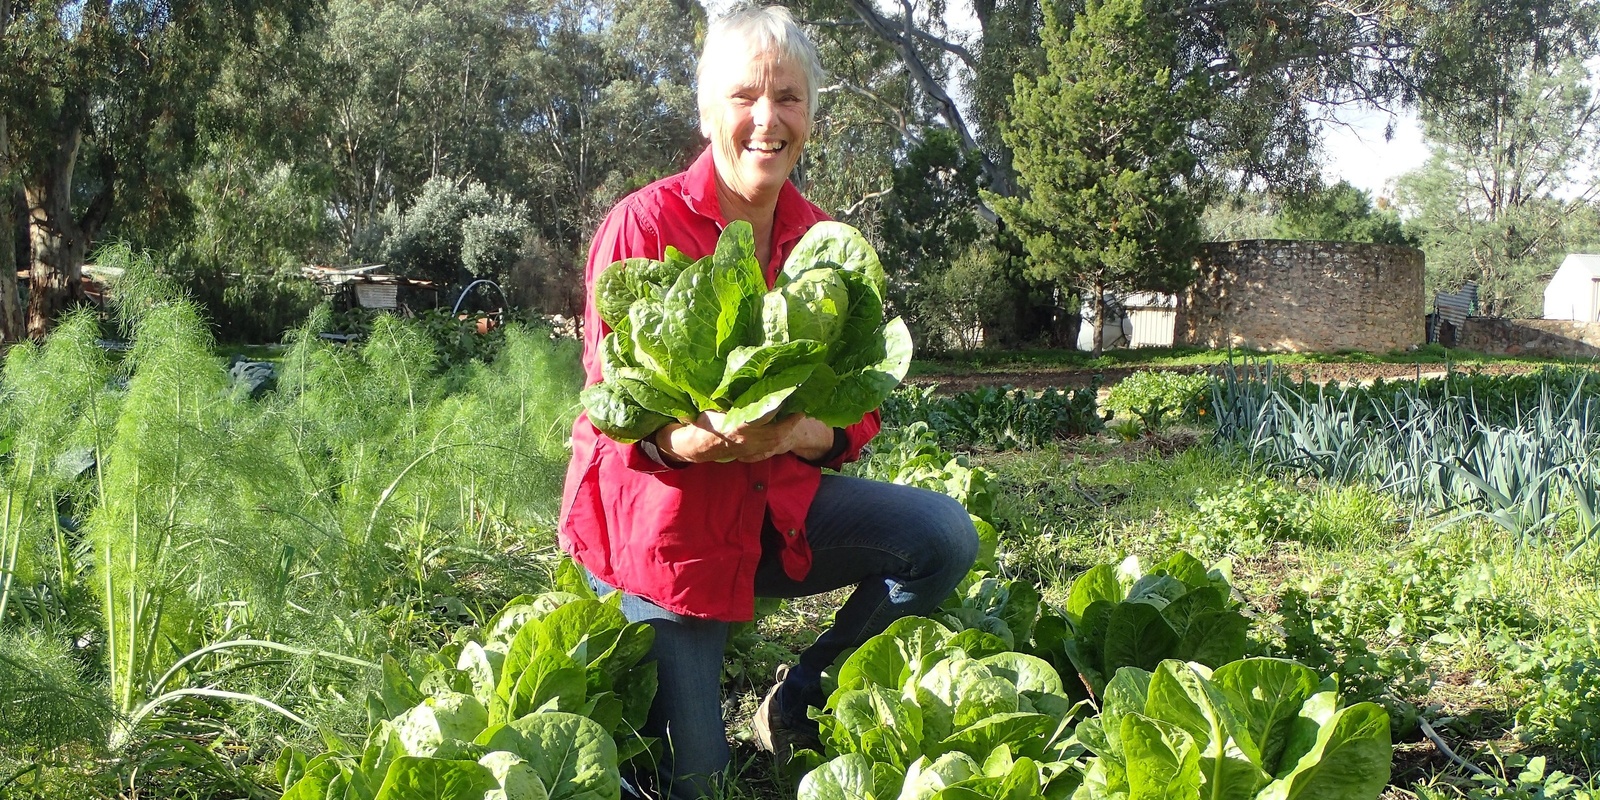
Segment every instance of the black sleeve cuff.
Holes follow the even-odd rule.
[[[848,435],[844,428],[833,428],[834,437],[832,446],[824,455],[814,460],[801,458],[802,461],[813,466],[824,467],[839,459],[848,448],[850,443]]]
[[[652,435],[638,441],[636,445],[644,456],[656,464],[669,469],[679,469],[686,468],[690,464],[669,458],[654,441],[654,433]]]

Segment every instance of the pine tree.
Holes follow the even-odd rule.
[[[1014,152],[1021,194],[1013,198],[987,195],[999,215],[1024,240],[1032,276],[1097,300],[1108,291],[1153,290],[1178,291],[1189,279],[1205,196],[1196,184],[1197,160],[1188,143],[1188,127],[1203,111],[1208,91],[1201,83],[1174,80],[1175,38],[1151,21],[1140,0],[1093,1],[1075,18],[1069,34],[1048,3],[1042,39],[1049,67],[1039,78],[1017,75],[1010,122],[1002,136]],[[1099,331],[1104,305],[1096,301],[1094,324]],[[1095,335],[1094,352],[1100,352],[1100,336]]]

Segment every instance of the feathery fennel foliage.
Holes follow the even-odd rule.
[[[128,386],[101,469],[104,498],[87,520],[98,555],[112,693],[120,710],[129,712],[143,699],[139,691],[175,658],[204,642],[203,624],[209,600],[226,596],[235,573],[252,568],[229,543],[240,537],[231,511],[233,488],[225,466],[232,452],[221,408],[225,376],[210,352],[211,341],[192,304],[170,302],[144,310],[134,326],[134,346],[124,366],[129,370]]]
[[[445,366],[427,334],[407,321],[383,317],[360,347],[335,346],[316,337],[326,318],[314,317],[285,354],[277,392],[257,401],[234,393],[197,309],[148,271],[148,258],[123,249],[106,256],[126,269],[116,308],[132,349],[116,368],[99,349],[96,319],[85,313],[69,318],[46,345],[15,347],[0,376],[0,521],[0,606],[11,600],[0,626],[21,620],[33,642],[52,642],[54,663],[100,664],[103,677],[71,685],[96,724],[65,725],[59,730],[98,746],[147,741],[180,721],[185,736],[307,735],[317,723],[349,720],[376,661],[385,653],[405,655],[417,634],[447,620],[430,619],[436,595],[486,604],[538,587],[512,575],[506,553],[550,544],[581,373],[575,344],[554,342],[541,330],[512,328],[496,362]],[[70,597],[95,598],[76,626],[59,625],[24,611],[20,597]],[[57,508],[85,521],[79,533],[57,522]],[[12,759],[21,743],[0,740],[0,762]],[[14,659],[0,665],[0,684],[24,664]],[[58,746],[67,739],[36,739],[39,747]]]
[[[56,598],[68,594],[77,573],[72,541],[57,519],[58,500],[69,493],[78,476],[77,466],[96,457],[106,420],[112,419],[116,403],[104,392],[110,365],[97,344],[98,326],[91,312],[77,311],[64,318],[54,335],[42,346],[26,343],[12,347],[0,376],[0,441],[10,445],[0,445],[0,624],[6,620],[15,588],[37,584],[46,585]]]
[[[8,754],[25,758],[40,751],[79,741],[103,741],[114,714],[103,690],[88,680],[66,644],[35,632],[0,630],[0,746]]]

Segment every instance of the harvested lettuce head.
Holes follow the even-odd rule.
[[[637,441],[675,419],[686,423],[708,409],[726,413],[734,424],[801,412],[836,427],[853,424],[878,407],[905,375],[913,348],[903,321],[884,319],[884,273],[875,252],[857,230],[841,223],[819,223],[796,246],[778,278],[776,288],[769,290],[754,254],[753,229],[738,220],[725,229],[712,255],[693,262],[671,247],[665,260],[629,259],[614,263],[595,278],[595,303],[610,331],[602,344],[603,382],[585,390],[581,397],[593,425],[619,442]]]

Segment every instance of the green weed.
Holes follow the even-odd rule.
[[[1490,753],[1494,761],[1492,771],[1478,770],[1464,786],[1441,782],[1415,787],[1415,793],[1419,800],[1450,800],[1457,797],[1472,800],[1558,800],[1562,798],[1573,800],[1593,800],[1597,793],[1592,782],[1583,782],[1559,770],[1548,770],[1544,756],[1529,757],[1518,753],[1504,754],[1492,747]]]
[[[1177,527],[1186,545],[1210,553],[1261,553],[1270,542],[1289,540],[1304,541],[1310,532],[1311,504],[1301,493],[1262,475],[1241,479],[1217,489],[1200,488],[1195,495],[1196,512]]]

